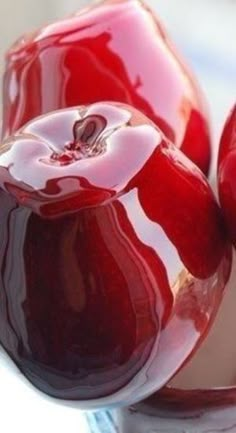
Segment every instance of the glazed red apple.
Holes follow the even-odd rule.
[[[24,124],[35,117],[53,110],[107,100],[122,102],[134,106],[156,123],[167,137],[174,143],[207,174],[211,155],[208,123],[204,99],[194,78],[176,54],[172,45],[156,17],[145,4],[137,0],[109,0],[99,2],[71,17],[43,28],[35,33],[19,40],[7,54],[7,64],[4,82],[3,136],[11,134]]]
[[[172,144],[165,139],[161,131],[141,113],[126,105],[106,103],[57,111],[33,120],[2,144],[0,157],[1,213],[0,237],[1,241],[0,341],[27,378],[40,389],[55,397],[80,400],[80,405],[87,408],[118,404],[127,404],[140,400],[165,384],[193,351],[206,333],[220,303],[231,265],[231,249],[227,241],[220,211],[209,186],[202,172]]]
[[[221,204],[227,223],[230,235],[235,245],[236,245],[236,105],[235,105],[225,125],[221,139],[220,145],[218,165],[219,196]]]

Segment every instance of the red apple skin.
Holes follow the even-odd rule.
[[[180,59],[155,15],[144,3],[136,0],[111,1],[99,2],[71,17],[45,27],[33,34],[20,39],[8,52],[3,92],[4,93],[3,132],[4,137],[13,133],[27,122],[35,117],[53,110],[107,100],[126,103],[138,109],[151,119],[163,132],[179,148],[207,174],[209,169],[211,154],[208,116],[203,96],[195,79]]]
[[[235,105],[227,120],[221,137],[218,164],[218,175],[219,197],[222,208],[227,224],[230,236],[235,246],[236,246],[236,105]]]
[[[127,405],[142,399],[167,383],[201,342],[218,309],[231,268],[231,247],[228,242],[220,210],[206,179],[200,170],[172,144],[152,122],[135,109],[122,104],[99,103],[89,106],[61,110],[35,119],[3,142],[0,155],[1,217],[0,235],[1,243],[0,267],[1,271],[0,334],[1,343],[24,374],[36,387],[54,397],[79,401],[80,408],[97,408],[106,405]]]

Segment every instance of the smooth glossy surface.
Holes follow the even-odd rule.
[[[222,135],[220,145],[218,164],[218,175],[219,195],[220,201],[226,220],[231,238],[236,246],[236,105],[235,105],[225,125]]]
[[[165,384],[200,342],[216,312],[231,267],[231,249],[226,239],[221,213],[204,176],[182,153],[166,140],[154,124],[134,109],[122,105],[99,103],[88,107],[62,110],[34,120],[23,129],[3,143],[0,156],[0,184],[2,189],[0,213],[1,217],[0,237],[1,245],[0,267],[1,271],[0,334],[1,343],[23,372],[37,387],[55,397],[81,400],[82,407],[97,407],[105,405],[126,404],[140,400]],[[69,151],[70,159],[64,159]]]
[[[109,1],[98,2],[74,16],[65,20],[48,26],[19,40],[8,53],[4,83],[3,124],[3,135],[8,136],[34,117],[57,109],[107,100],[128,103],[141,111],[157,124],[166,135],[207,174],[211,156],[209,132],[205,102],[196,82],[189,71],[179,59],[172,45],[157,19],[145,4],[137,0]]]

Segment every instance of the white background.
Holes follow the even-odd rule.
[[[193,66],[208,98],[211,109],[213,124],[215,148],[217,147],[220,131],[227,114],[236,99],[236,2],[232,0],[155,0],[147,2],[153,5],[163,19],[165,24],[181,51]],[[0,432],[5,433],[40,433],[47,432],[66,433],[87,433],[87,428],[83,416],[75,409],[66,407],[61,404],[47,398],[33,389],[28,384],[11,364],[3,353],[0,353]],[[0,0],[1,32],[0,44],[1,70],[1,77],[3,72],[3,54],[9,44],[15,40],[22,32],[31,30],[43,23],[71,12],[88,2],[80,0],[40,0],[36,2],[32,0]]]

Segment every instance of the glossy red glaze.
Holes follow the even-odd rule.
[[[191,433],[204,433],[208,432],[215,433],[234,433],[236,430],[236,388],[226,388],[199,390],[198,389],[186,391],[178,389],[166,388],[155,394],[141,403],[128,408],[123,408],[115,412],[115,419],[118,426],[118,433],[148,433],[153,431],[157,432],[174,433],[186,432]]]
[[[236,105],[232,111],[225,125],[221,139],[220,146],[218,164],[218,173],[219,195],[220,201],[225,217],[228,227],[230,235],[235,245],[236,245]]]
[[[101,101],[113,101],[124,102],[137,108],[155,122],[171,141],[181,148],[207,175],[211,156],[210,141],[205,102],[195,80],[179,58],[157,19],[147,6],[138,0],[113,1],[101,1],[65,20],[55,23],[19,40],[7,54],[7,66],[4,81],[4,104],[3,135],[7,136],[35,117],[53,110]]]
[[[202,172],[176,148],[166,140],[158,128],[138,111],[121,104],[98,103],[91,106],[62,110],[36,119],[3,143],[0,156],[1,216],[0,236],[1,244],[0,267],[1,271],[0,334],[1,343],[23,372],[37,387],[55,397],[81,400],[81,407],[93,407],[134,402],[143,398],[165,384],[197,346],[206,332],[220,303],[231,265],[231,249],[226,239],[220,211],[209,186]]]

